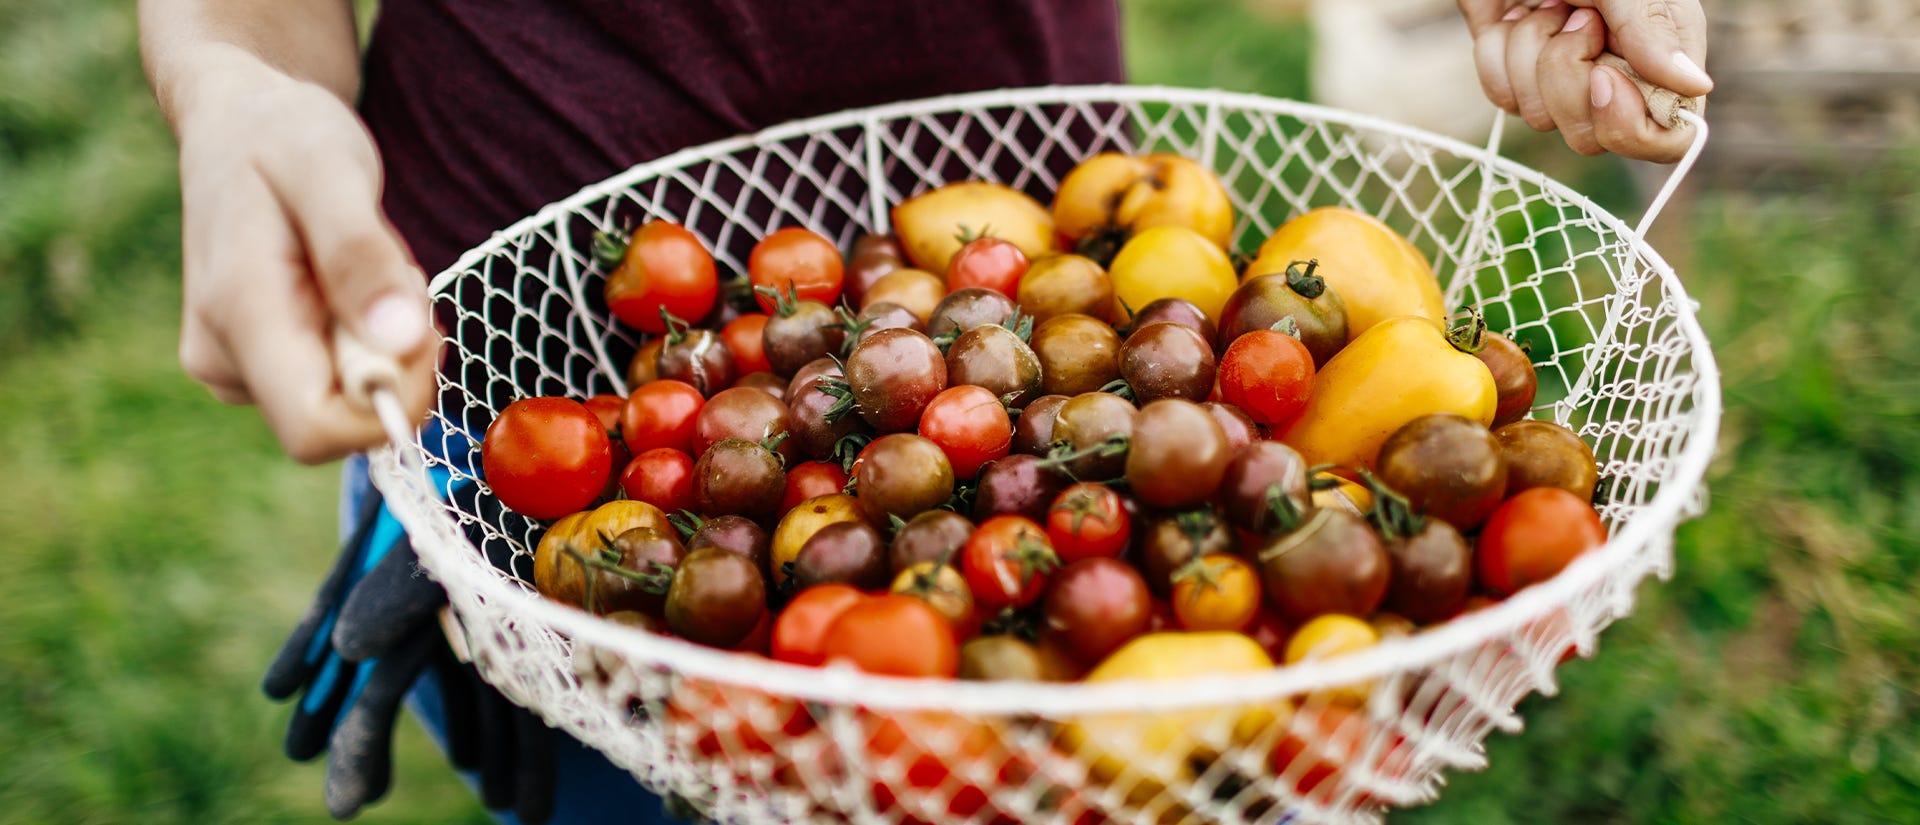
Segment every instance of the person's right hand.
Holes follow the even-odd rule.
[[[390,355],[400,367],[402,402],[415,421],[423,418],[434,396],[439,337],[432,325],[423,274],[379,207],[380,165],[370,134],[342,98],[320,86],[258,71],[201,94],[189,117],[178,123],[183,210],[184,306],[179,356],[185,371],[226,404],[256,404],[287,454],[304,463],[322,463],[385,441],[377,417],[342,394],[331,349],[335,329],[342,329],[376,352]]]

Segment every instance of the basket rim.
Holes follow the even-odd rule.
[[[816,132],[874,125],[894,119],[992,107],[1104,102],[1179,103],[1226,107],[1325,122],[1408,139],[1530,182],[1582,209],[1586,216],[1613,230],[1659,279],[1676,307],[1675,321],[1690,345],[1694,430],[1715,435],[1692,437],[1660,482],[1653,499],[1602,547],[1583,554],[1553,579],[1527,588],[1494,605],[1405,638],[1388,639],[1369,649],[1333,658],[1279,666],[1267,672],[1162,681],[1129,680],[1098,683],[971,682],[962,680],[901,678],[859,672],[845,666],[814,668],[716,649],[619,625],[543,598],[496,575],[460,576],[486,601],[509,605],[512,613],[581,642],[638,655],[647,664],[669,667],[678,675],[762,690],[798,700],[893,710],[929,709],[993,716],[1036,714],[1053,717],[1246,703],[1377,678],[1431,664],[1518,631],[1523,625],[1544,618],[1629,559],[1633,549],[1655,541],[1670,541],[1688,503],[1699,492],[1716,444],[1722,409],[1719,370],[1692,301],[1672,267],[1622,220],[1558,181],[1485,148],[1378,117],[1299,101],[1246,93],[1169,86],[1085,85],[1002,89],[940,96],[849,110],[794,121],[674,152],[587,186],[494,233],[429,281],[429,293],[436,296],[490,255],[587,204],[673,169]],[[376,459],[400,478],[394,445],[378,449]],[[422,547],[422,565],[437,578],[437,547]]]

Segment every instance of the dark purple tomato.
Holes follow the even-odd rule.
[[[660,351],[657,363],[657,377],[681,381],[693,386],[706,396],[710,397],[732,385],[736,377],[736,367],[732,355],[716,333],[707,329],[686,330],[679,341],[665,344]]]
[[[1136,409],[1132,403],[1116,395],[1104,392],[1089,392],[1074,396],[1062,405],[1055,418],[1053,440],[1078,456],[1065,463],[1065,470],[1078,480],[1102,481],[1122,476],[1126,467],[1126,441],[1132,434]]]
[[[1065,314],[1049,319],[1035,329],[1029,344],[1041,363],[1042,391],[1049,394],[1075,395],[1099,390],[1119,377],[1118,355],[1121,342],[1117,333],[1105,322],[1087,315]]]
[[[845,335],[841,320],[831,308],[819,301],[804,299],[788,304],[783,301],[769,318],[762,332],[764,353],[776,373],[791,375],[810,362],[820,358],[838,354]]]
[[[1315,511],[1299,529],[1272,538],[1255,552],[1267,598],[1282,616],[1297,625],[1322,614],[1335,613],[1358,617],[1371,616],[1387,595],[1391,573],[1391,559],[1375,530],[1358,516],[1344,510],[1324,508]]]
[[[1178,324],[1163,321],[1136,328],[1121,347],[1119,364],[1122,377],[1132,389],[1136,402],[1142,405],[1164,398],[1179,398],[1197,402],[1207,399],[1214,386],[1216,362],[1209,342],[1192,329]]]
[[[1159,598],[1166,598],[1171,592],[1174,574],[1193,559],[1210,554],[1233,552],[1233,536],[1226,523],[1207,508],[1150,518],[1146,523],[1144,530],[1136,530],[1138,562],[1152,593]]]
[[[1051,503],[1073,480],[1060,470],[1049,468],[1038,457],[1025,454],[1013,454],[985,465],[982,469],[973,507],[975,521],[983,521],[995,515],[1009,514],[1023,516],[1038,523],[1043,523]]]
[[[728,438],[716,443],[703,454],[695,465],[695,505],[701,513],[713,516],[735,514],[763,522],[776,515],[785,487],[784,465],[778,456],[757,442],[736,438]]]
[[[1187,300],[1175,296],[1154,300],[1134,314],[1130,329],[1136,332],[1153,323],[1168,322],[1189,328],[1211,343],[1215,337],[1215,324],[1198,306]]]
[[[966,331],[985,324],[1006,325],[1015,313],[1016,306],[1012,298],[995,290],[979,287],[966,287],[950,293],[937,304],[926,325],[927,335],[951,341]]]
[[[1152,613],[1151,597],[1145,580],[1131,565],[1116,559],[1100,557],[1076,560],[1054,574],[1044,598],[1043,609],[1047,630],[1062,640],[1073,654],[1083,662],[1097,663],[1129,640],[1147,631]]]
[[[712,445],[729,438],[743,439],[755,442],[767,442],[790,429],[789,408],[769,394],[750,388],[736,387],[720,392],[709,399],[696,416],[691,454],[703,455]],[[791,461],[796,454],[791,438],[779,440],[773,449],[785,461]]]
[[[949,510],[936,509],[923,512],[909,520],[895,533],[890,546],[890,569],[896,573],[904,571],[921,562],[931,562],[952,565],[958,563],[958,552],[973,531],[973,525],[965,516]]]
[[[1389,540],[1386,544],[1392,570],[1385,608],[1421,624],[1438,622],[1456,615],[1465,603],[1472,582],[1473,568],[1470,548],[1462,535],[1444,520],[1426,519],[1421,529],[1406,537]]]
[[[1407,498],[1414,511],[1449,522],[1462,531],[1472,530],[1482,524],[1504,498],[1508,487],[1508,470],[1498,440],[1478,421],[1446,412],[1415,418],[1389,436],[1382,445],[1376,465],[1378,477],[1386,485]]]
[[[945,503],[952,497],[955,479],[951,465],[944,451],[933,441],[912,433],[894,433],[875,440],[864,450],[854,468],[855,495],[870,522],[887,525],[893,516],[906,520]]]
[[[1245,280],[1222,308],[1217,347],[1222,353],[1238,337],[1255,330],[1272,329],[1285,318],[1293,319],[1298,338],[1305,344],[1317,368],[1322,366],[1348,342],[1348,326],[1344,304],[1339,295],[1326,287],[1323,279],[1310,273],[1311,266],[1299,263],[1286,273],[1260,273]]]
[[[1188,507],[1210,499],[1222,481],[1230,456],[1225,434],[1201,405],[1182,399],[1170,398],[1154,401],[1141,408],[1133,418],[1131,442],[1124,460],[1125,476],[1134,495],[1149,506],[1167,509]]]
[[[1012,452],[1040,456],[1044,456],[1052,444],[1054,427],[1058,411],[1071,397],[1063,395],[1045,395],[1028,402],[1016,420],[1011,448]]]
[[[947,369],[944,354],[927,335],[908,329],[888,329],[869,336],[856,346],[846,361],[845,374],[854,398],[857,412],[880,433],[893,433],[914,430],[929,401],[947,386]]]
[[[734,387],[760,390],[772,396],[777,400],[784,401],[790,381],[771,372],[761,371],[747,374],[736,381]]]
[[[688,553],[678,567],[666,599],[665,615],[669,629],[677,636],[712,647],[729,648],[741,642],[761,622],[766,610],[765,580],[748,559],[719,548],[705,547]]]
[[[768,533],[761,526],[750,519],[737,515],[721,515],[704,520],[687,539],[686,546],[690,550],[708,546],[718,547],[742,556],[754,562],[757,568],[767,573],[771,549]]]
[[[997,324],[985,324],[962,333],[949,347],[947,353],[948,382],[951,386],[976,385],[984,388],[1016,407],[1024,405],[1038,393],[1041,381],[1040,361],[1031,348],[1012,331]]]
[[[865,591],[884,588],[890,580],[885,540],[875,528],[866,522],[854,521],[831,523],[819,529],[803,543],[794,562],[792,576],[800,589],[827,583],[843,583]]]
[[[1256,441],[1235,454],[1228,464],[1219,489],[1221,505],[1228,522],[1241,529],[1263,536],[1293,528],[1304,519],[1311,502],[1307,464],[1302,456],[1290,446],[1276,441]],[[1275,497],[1283,497],[1287,503],[1276,502]]]
[[[1223,402],[1206,402],[1203,406],[1221,427],[1229,442],[1229,448],[1232,453],[1237,454],[1250,444],[1262,439],[1260,428],[1246,412],[1235,405]]]

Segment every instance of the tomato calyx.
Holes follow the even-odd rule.
[[[1024,343],[1032,344],[1032,336],[1034,329],[1034,317],[1016,306],[1014,313],[1007,321],[1005,327],[1012,332]]]
[[[1042,603],[1037,601],[1032,605],[1025,607],[1006,607],[983,622],[980,631],[980,636],[1009,635],[1030,642],[1038,641],[1043,620]]]
[[[843,472],[851,474],[853,465],[862,451],[871,443],[874,437],[870,434],[857,432],[843,436],[835,442],[829,455],[826,460],[839,463]]]
[[[767,436],[758,442],[759,446],[773,454],[777,462],[786,470],[788,463],[786,457],[779,452],[778,447],[791,435],[791,431],[783,431]]]
[[[1116,379],[1099,388],[1098,391],[1116,395],[1130,402],[1136,401],[1136,395],[1130,383],[1124,379]]]
[[[666,346],[674,346],[684,341],[691,329],[690,323],[681,319],[664,306],[660,306],[659,312],[666,329],[665,338]]]
[[[1084,490],[1076,490],[1062,497],[1050,507],[1050,512],[1068,512],[1072,517],[1070,527],[1071,533],[1078,534],[1082,529],[1086,518],[1101,509],[1101,503],[1096,496]],[[1107,515],[1100,513],[1104,520]]]
[[[1284,489],[1283,485],[1276,483],[1268,486],[1264,494],[1264,504],[1276,527],[1275,533],[1287,533],[1296,530],[1305,522],[1306,514],[1303,510]]]
[[[689,540],[692,536],[705,522],[704,518],[690,510],[683,509],[667,516],[668,523],[680,534],[681,541]]]
[[[790,280],[784,293],[775,286],[754,286],[751,291],[758,296],[763,296],[773,302],[774,315],[781,318],[787,318],[794,315],[798,307],[797,289]]]
[[[958,231],[953,237],[963,246],[981,238],[998,237],[993,234],[991,224],[984,224],[976,231],[966,224],[957,224]]]
[[[855,410],[856,402],[849,383],[843,378],[828,378],[824,377],[816,380],[815,389],[834,398],[835,402],[822,413],[823,420],[829,424],[836,424]]]
[[[1218,520],[1209,508],[1201,507],[1176,514],[1174,519],[1176,527],[1190,543],[1192,551],[1196,559],[1202,555],[1206,540],[1218,525]]]
[[[1001,553],[1000,558],[1016,566],[1022,588],[1030,586],[1036,576],[1053,572],[1060,567],[1059,557],[1041,537],[1022,530],[1013,548]]]
[[[1359,468],[1358,473],[1363,484],[1373,493],[1374,502],[1364,516],[1380,533],[1385,540],[1394,541],[1408,538],[1420,532],[1426,525],[1426,518],[1414,510],[1408,499],[1365,468]]]
[[[675,568],[656,562],[649,562],[645,571],[628,570],[620,565],[621,555],[614,547],[614,539],[603,530],[598,533],[600,544],[590,555],[570,546],[560,546],[561,551],[585,571],[608,573],[635,582],[646,592],[657,595],[666,595],[671,584]],[[595,575],[583,575],[584,591],[583,606],[591,613],[599,613],[599,601]]]
[[[1449,328],[1445,337],[1455,350],[1468,354],[1477,354],[1485,348],[1487,326],[1484,316],[1477,307],[1465,307],[1466,317],[1457,325]]]
[[[610,270],[619,265],[623,260],[629,245],[624,239],[631,236],[631,229],[623,222],[617,232],[609,232],[597,229],[593,234],[591,242],[591,255],[594,262],[603,270]]]
[[[969,483],[957,483],[949,499],[936,507],[936,509],[943,509],[964,515],[971,511],[979,486],[977,481]]]
[[[1285,271],[1288,286],[1297,294],[1308,300],[1319,298],[1326,291],[1325,279],[1314,274],[1319,265],[1318,259],[1314,258],[1306,261],[1293,261]]]
[[[1221,590],[1220,579],[1206,559],[1206,555],[1196,555],[1174,570],[1170,577],[1170,581],[1175,588],[1184,583],[1191,583],[1193,587],[1188,594],[1188,604],[1197,604],[1205,592]]]
[[[851,353],[864,331],[876,322],[877,318],[860,318],[843,306],[835,306],[834,311],[841,321],[828,325],[828,328],[842,330],[844,334],[839,357],[843,358],[850,357]]]
[[[1056,442],[1049,451],[1048,455],[1034,466],[1044,470],[1057,470],[1075,481],[1079,480],[1066,466],[1073,462],[1085,458],[1106,458],[1124,455],[1130,448],[1130,436],[1116,433],[1097,443],[1075,451],[1067,442]]]

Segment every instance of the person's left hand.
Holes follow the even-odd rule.
[[[1589,156],[1610,152],[1645,160],[1675,162],[1693,139],[1686,130],[1667,129],[1653,120],[1637,87],[1621,71],[1595,62],[1605,50],[1618,54],[1648,81],[1690,98],[1707,94],[1714,84],[1700,67],[1706,58],[1706,23],[1700,0],[1543,0],[1536,9],[1519,0],[1457,0],[1472,30],[1478,74],[1488,98],[1497,106],[1520,117],[1540,132],[1558,130],[1571,149]]]

